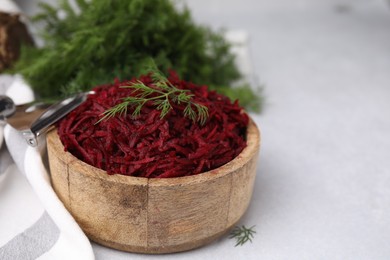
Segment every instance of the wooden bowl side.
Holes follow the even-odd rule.
[[[172,249],[176,251],[185,251],[206,244],[225,233],[238,222],[247,209],[252,195],[260,142],[260,135],[257,126],[251,121],[248,127],[247,136],[247,147],[232,161],[216,169],[197,175],[177,178],[149,179],[148,226],[148,251],[161,252],[161,248]]]
[[[126,245],[129,251],[137,252],[144,250],[147,246],[147,222],[148,180],[145,178],[139,178],[120,175],[109,175],[104,171],[89,165],[81,161],[68,152],[64,152],[64,148],[55,129],[47,134],[47,144],[52,184],[55,191],[64,205],[72,215],[89,238],[104,245],[110,246],[109,243],[114,243],[111,247],[121,249],[121,245]]]
[[[79,160],[69,153],[65,151],[56,131],[51,131],[47,136],[48,151],[53,187],[65,206],[75,218],[88,237],[101,244],[118,249],[132,252],[149,253],[168,253],[188,250],[208,243],[222,235],[237,223],[248,207],[252,194],[260,142],[260,134],[255,124],[251,120],[247,133],[247,147],[232,161],[214,170],[194,176],[164,179],[152,179],[132,177],[120,175],[109,175],[105,172]]]

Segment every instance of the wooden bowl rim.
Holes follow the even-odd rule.
[[[257,126],[251,118],[250,118],[247,130],[247,145],[239,155],[229,162],[215,169],[195,175],[170,178],[152,178],[128,176],[120,174],[109,175],[107,172],[101,169],[97,168],[82,161],[77,158],[69,152],[64,152],[64,147],[58,135],[56,127],[47,134],[47,145],[54,144],[53,148],[63,155],[62,160],[69,162],[69,167],[72,168],[72,165],[78,168],[79,172],[90,177],[104,179],[105,181],[119,183],[134,185],[172,186],[179,185],[191,185],[195,183],[200,183],[214,180],[230,174],[243,167],[258,151],[260,144],[260,132]]]

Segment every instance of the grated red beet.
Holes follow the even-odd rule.
[[[127,116],[118,116],[96,123],[100,119],[103,112],[121,102],[122,98],[132,94],[132,89],[119,87],[129,85],[129,81],[121,82],[117,81],[113,84],[96,87],[93,91],[97,93],[88,97],[87,101],[69,114],[58,124],[58,132],[65,149],[81,160],[95,167],[105,170],[110,174],[119,174],[143,177],[177,177],[198,174],[219,167],[235,158],[246,146],[245,136],[249,118],[237,102],[232,103],[228,98],[213,91],[208,91],[207,86],[198,86],[192,83],[180,80],[175,73],[170,73],[169,81],[178,88],[191,90],[194,94],[193,101],[208,107],[209,116],[205,124],[201,125],[183,116],[184,105],[172,104],[173,108],[164,118],[160,120],[160,111],[156,110],[153,104],[147,104],[142,108],[140,117],[132,118],[130,106]],[[138,79],[148,86],[153,82],[149,76],[143,76]]]

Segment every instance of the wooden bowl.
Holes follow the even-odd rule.
[[[224,234],[237,223],[246,210],[250,202],[255,178],[260,141],[260,135],[258,129],[251,120],[247,132],[247,146],[235,159],[224,165],[208,172],[193,176],[162,179],[135,177],[120,175],[109,175],[104,171],[89,165],[81,161],[68,152],[66,153],[55,129],[46,135],[52,182],[54,189],[61,200],[89,238],[97,243],[120,250],[142,253],[168,253],[189,250],[207,244]]]

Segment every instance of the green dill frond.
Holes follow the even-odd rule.
[[[123,101],[123,102],[107,110],[102,113],[102,117],[96,122],[96,124],[100,123],[102,121],[107,120],[115,116],[119,115],[123,115],[127,113],[127,110],[130,103],[126,101]]]
[[[140,102],[135,108],[132,114],[132,117],[135,118],[139,116],[141,112],[141,110],[143,106],[145,103],[146,102]]]
[[[23,48],[19,59],[12,71],[21,73],[30,84],[40,98],[60,98],[63,92],[69,94],[74,91],[86,91],[97,85],[106,84],[114,79],[125,80],[145,74],[145,67],[149,71],[156,71],[157,68],[165,74],[171,69],[175,70],[182,79],[203,85],[216,86],[215,88],[219,93],[227,92],[235,82],[241,78],[239,71],[234,62],[234,56],[230,51],[230,46],[223,37],[221,32],[213,32],[208,28],[200,26],[194,23],[188,9],[179,11],[171,0],[120,0],[112,1],[90,0],[78,0],[74,1],[78,7],[76,12],[69,0],[62,0],[55,6],[44,3],[40,4],[40,11],[34,20],[42,26],[40,34],[46,44],[41,48]],[[253,92],[246,92],[240,103],[245,106],[260,102],[257,95]],[[158,81],[165,82],[164,76],[160,74],[155,74],[151,76]],[[66,14],[60,20],[58,13]],[[163,84],[157,87],[165,88],[167,86]]]
[[[151,75],[159,75],[156,77],[152,78],[154,87],[148,86],[138,80],[128,86],[121,86],[121,88],[129,88],[133,89],[132,96],[130,96],[123,98],[122,102],[102,113],[102,118],[97,123],[117,115],[121,116],[127,113],[127,107],[131,106],[135,108],[131,116],[136,117],[140,115],[142,107],[148,102],[152,102],[160,112],[160,119],[164,118],[173,108],[171,102],[179,104],[183,103],[187,103],[187,104],[183,112],[184,116],[189,118],[195,122],[197,121],[203,125],[207,121],[208,115],[208,108],[205,106],[192,101],[193,94],[190,94],[190,91],[177,88],[171,84],[167,78],[160,72],[152,72]],[[193,110],[192,106],[196,107],[196,111]]]
[[[161,119],[165,117],[169,112],[172,108],[171,103],[170,105],[169,99],[167,99],[163,101],[156,109],[161,111],[160,117]]]
[[[236,245],[234,246],[241,246],[245,244],[245,243],[249,241],[252,242],[253,237],[254,239],[254,235],[256,232],[254,229],[255,226],[249,227],[251,228],[246,228],[245,225],[240,226],[242,227],[236,226],[231,232],[229,238],[235,238],[236,240]]]
[[[193,121],[196,121],[196,114],[194,110],[193,110],[191,105],[192,104],[188,103],[185,108],[183,112],[184,116],[188,117],[189,118]]]
[[[206,122],[209,115],[208,110],[209,109],[205,106],[198,104],[194,104],[197,110],[198,117],[198,121],[199,121],[201,125],[204,125]]]

